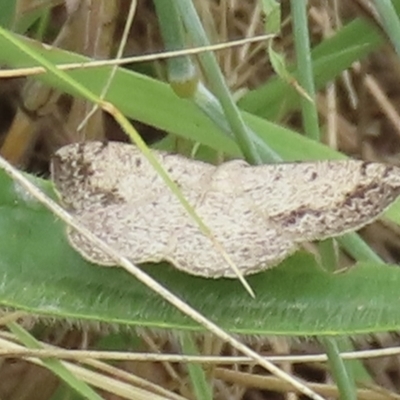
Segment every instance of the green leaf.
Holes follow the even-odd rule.
[[[166,264],[144,266],[146,271],[171,290],[208,317],[230,331],[245,334],[314,335],[349,334],[395,330],[400,328],[399,288],[400,282],[400,269],[386,265],[363,263],[347,272],[338,274],[328,273],[318,266],[312,255],[300,251],[278,267],[248,278],[257,298],[252,299],[237,280],[220,279],[216,280],[194,277],[178,271]],[[64,224],[1,172],[0,181],[0,302],[3,307],[22,309],[39,315],[57,317],[70,320],[93,321],[158,328],[200,329],[197,324],[182,314],[121,269],[95,266],[85,261],[69,245],[66,239]],[[53,192],[48,182],[35,178],[36,183],[49,193]]]
[[[17,0],[0,0],[0,26],[6,27],[10,27],[13,23],[14,19],[16,6],[17,4]]]
[[[100,400],[102,399],[91,387],[81,380],[76,377],[60,360],[54,358],[52,359],[43,359],[42,362],[45,367],[50,370],[62,380],[65,382],[78,393],[88,400]],[[37,349],[41,349],[40,343],[24,329],[16,323],[12,322],[7,324],[8,329],[28,348]]]
[[[355,61],[363,58],[383,44],[383,39],[379,32],[365,21],[358,19],[344,27],[334,36],[326,40],[313,49],[311,53],[315,85],[318,89],[322,88],[329,82],[336,77],[344,70],[350,67]],[[299,99],[295,89],[284,81],[274,77],[265,84],[254,90],[249,92],[239,101],[239,105],[242,109],[262,117],[276,120],[283,116],[290,111],[299,107]],[[297,78],[297,71],[293,71],[293,75]]]
[[[290,74],[287,68],[286,61],[283,55],[275,51],[272,46],[272,45],[271,41],[268,45],[268,51],[269,59],[273,68],[275,73],[284,81],[289,84],[294,81],[294,77]]]
[[[202,366],[198,364],[188,363],[187,367],[192,387],[197,399],[207,400],[211,400],[213,397],[212,389],[212,385],[208,382],[205,371]],[[189,333],[182,333],[180,336],[180,340],[183,352],[183,354],[190,355],[200,355],[196,347],[194,336]]]
[[[265,33],[279,34],[281,25],[281,4],[275,0],[260,0],[260,3],[263,10],[265,20],[264,23],[264,27]]]

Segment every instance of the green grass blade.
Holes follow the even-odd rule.
[[[50,370],[57,376],[65,382],[68,386],[72,388],[86,399],[91,400],[101,400],[102,398],[89,386],[86,383],[79,379],[72,373],[57,359],[42,359],[43,365]],[[8,323],[7,326],[10,330],[26,347],[34,349],[40,349],[41,347],[34,337],[32,336],[18,324],[14,323]]]

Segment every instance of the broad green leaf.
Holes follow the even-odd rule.
[[[213,280],[191,276],[180,272],[167,264],[145,265],[146,271],[191,305],[228,330],[243,334],[312,335],[349,334],[395,330],[400,328],[400,309],[398,305],[400,298],[400,269],[387,265],[361,264],[347,272],[334,274],[322,270],[310,254],[300,252],[273,269],[248,278],[257,298],[252,299],[238,281],[225,279]],[[144,286],[122,269],[99,267],[86,262],[69,245],[66,239],[64,225],[6,176],[0,172],[0,304],[4,307],[22,309],[39,315],[57,317],[68,320],[93,321],[158,328],[199,329],[197,325]],[[51,186],[48,182],[36,179],[37,183],[51,194]]]
[[[117,73],[106,99],[114,104],[127,116],[166,131],[200,143],[234,156],[240,155],[239,149],[232,139],[226,136],[204,115],[189,101],[177,97],[168,85],[142,75],[120,68]],[[343,68],[346,63],[351,63],[373,50],[381,42],[375,32],[368,31],[362,36],[356,28],[351,33],[357,33],[356,38],[363,38],[365,42],[352,44],[344,49],[332,43],[333,53],[328,53],[322,48],[318,48],[314,69],[318,81],[325,83],[334,78],[342,69],[332,70],[329,66],[339,66]],[[257,128],[263,139],[286,160],[322,157],[319,152],[323,145],[313,146],[312,150],[307,149],[311,142],[294,133],[264,120],[260,118],[253,129]],[[100,94],[110,72],[110,67],[84,69],[68,72],[73,78],[95,93]],[[287,102],[287,84],[276,80],[276,85],[271,83],[265,97],[260,90],[256,100],[257,107],[270,113],[273,108],[280,107]],[[30,66],[34,65],[30,57],[19,51],[0,35],[0,61],[14,67]],[[24,41],[32,46],[50,61],[57,64],[90,61],[85,57],[54,48],[50,49],[21,37]],[[45,73],[38,78],[61,90],[74,94],[69,87]],[[243,99],[240,104],[253,112],[263,114],[254,107],[247,107],[247,102]],[[252,125],[252,121],[255,117],[250,114],[244,113],[245,120]],[[340,62],[341,57],[346,58],[344,64]]]
[[[218,151],[222,151],[232,156],[238,156],[240,152],[233,139],[227,136],[219,129],[188,100],[182,99],[175,95],[168,85],[145,76],[120,68],[117,73],[106,98],[129,117],[182,137],[208,146]],[[321,144],[313,142],[291,131],[249,113],[244,113],[245,120],[259,136],[256,140],[264,141],[285,160],[289,161],[307,159],[341,158],[345,157]],[[69,72],[71,76],[88,89],[99,95],[110,72],[109,67],[91,69],[82,69]],[[46,48],[36,42],[21,37],[22,40],[28,43],[50,61],[57,64],[90,61],[85,57],[54,48]],[[30,57],[13,46],[0,35],[0,61],[14,67],[30,66],[34,65]],[[44,74],[37,77],[45,82],[61,90],[74,94],[71,88],[48,74]],[[279,103],[285,100],[282,92],[280,99],[274,99]],[[348,54],[354,54],[353,48]],[[373,46],[368,46],[369,52]]]

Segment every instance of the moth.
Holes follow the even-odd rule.
[[[217,166],[160,151],[154,151],[155,155],[186,198],[243,275],[253,274],[276,265],[298,249],[302,243],[337,236],[360,228],[373,221],[400,195],[400,168],[383,164],[352,160],[291,163],[252,166],[242,160],[229,161]],[[51,161],[51,176],[64,206],[85,226],[121,254],[136,264],[165,261],[190,274],[211,278],[227,277],[234,278],[235,274],[213,241],[204,234],[138,148],[128,144],[113,142],[88,142],[68,145],[57,151]],[[85,259],[100,265],[114,265],[114,261],[93,245],[76,231],[68,228],[67,234],[69,242]]]

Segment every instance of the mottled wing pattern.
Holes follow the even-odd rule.
[[[342,161],[324,161],[267,165],[246,168],[241,175],[242,184],[246,193],[272,224],[278,225],[282,233],[299,243],[312,240],[319,240],[340,235],[360,228],[378,217],[400,194],[400,168],[377,163],[372,163],[354,160],[344,160]]]
[[[87,143],[77,143],[66,146],[57,151],[51,162],[51,174],[52,178],[65,206],[71,210],[79,211],[93,207],[98,207],[111,204],[123,204],[142,200],[148,202],[148,198],[157,197],[165,192],[166,188],[164,182],[150,164],[145,156],[135,146],[114,142],[105,143],[99,142],[89,142]],[[173,155],[162,152],[157,152],[158,158],[173,180],[183,187],[191,187],[196,188],[203,174],[208,175],[215,167],[211,165],[186,159],[178,155]]]
[[[154,152],[159,160],[213,234],[213,240],[205,236],[138,149],[128,144],[90,142],[66,146],[57,152],[52,162],[52,176],[63,202],[78,219],[106,242],[135,263],[169,261],[178,268],[192,274],[216,278],[221,276],[236,277],[215,242],[221,246],[244,275],[257,272],[277,264],[293,252],[302,242],[334,236],[359,228],[375,219],[400,193],[400,168],[359,161],[329,161],[252,166],[242,161],[235,160],[216,166],[161,152]],[[75,231],[69,231],[68,235],[71,243],[85,258],[102,265],[113,265],[112,261]]]

